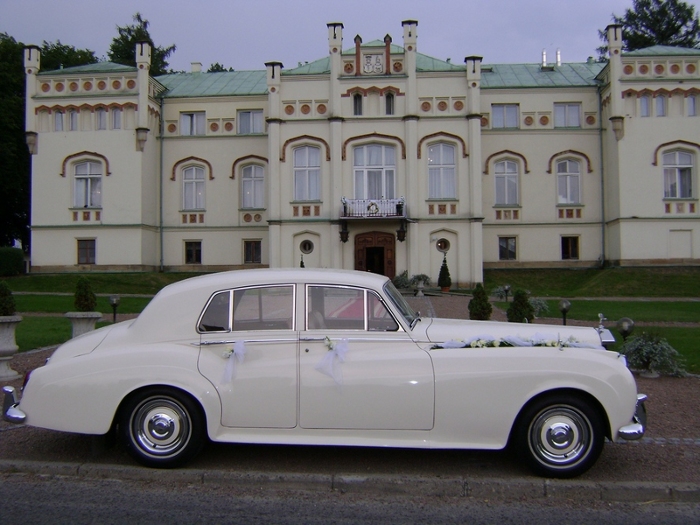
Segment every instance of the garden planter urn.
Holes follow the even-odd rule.
[[[72,336],[73,338],[95,329],[95,324],[102,319],[102,314],[99,312],[69,312],[64,315],[72,321]]]
[[[22,316],[13,315],[11,316],[0,316],[0,380],[12,380],[21,376],[9,366],[10,361],[18,349],[15,338],[15,331],[16,327],[22,319]]]

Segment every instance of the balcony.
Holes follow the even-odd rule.
[[[343,196],[342,203],[341,218],[364,219],[406,219],[406,213],[405,198],[391,199],[347,199]]]

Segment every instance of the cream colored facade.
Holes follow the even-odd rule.
[[[137,68],[106,63],[41,73],[37,47],[26,48],[28,142],[33,153],[32,214],[32,271],[117,270],[215,270],[259,266],[352,268],[387,274],[428,274],[435,282],[445,253],[454,286],[483,281],[483,267],[565,267],[616,264],[697,264],[700,258],[697,164],[700,153],[700,121],[694,108],[700,91],[700,51],[658,47],[622,55],[616,26],[609,27],[610,63],[546,64],[485,65],[480,57],[467,57],[460,66],[418,53],[418,22],[404,20],[402,47],[390,39],[343,46],[343,24],[328,24],[328,49],[318,53],[327,57],[289,70],[273,61],[260,71],[205,73],[194,63],[192,72],[149,77],[150,48],[139,43]],[[651,115],[640,117],[640,105],[651,101]],[[667,113],[655,116],[662,97]]]

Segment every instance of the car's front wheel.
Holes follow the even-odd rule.
[[[137,461],[149,467],[170,468],[179,466],[191,459],[200,451],[206,440],[204,420],[200,407],[192,398],[180,391],[163,388],[145,390],[134,395],[123,406],[120,419],[120,434],[128,451]]]
[[[566,478],[577,476],[585,472],[596,462],[602,451],[605,435],[603,422],[599,411],[590,401],[571,395],[551,395],[536,400],[527,406],[521,414],[515,429],[515,446],[520,455],[536,473],[547,477]]]

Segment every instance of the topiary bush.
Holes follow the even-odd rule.
[[[13,316],[16,311],[16,305],[14,297],[9,287],[5,281],[0,281],[0,316]]]
[[[410,288],[411,284],[408,274],[407,270],[405,270],[400,274],[395,276],[392,281],[394,285],[398,289],[406,289]]]
[[[96,297],[91,288],[89,280],[85,277],[80,277],[76,284],[76,290],[74,298],[74,305],[77,311],[82,312],[88,312],[95,311],[96,307]]]
[[[513,297],[513,301],[507,311],[507,318],[509,322],[528,323],[534,319],[534,309],[528,299],[527,293],[523,290],[515,290]]]
[[[636,336],[629,337],[620,348],[620,353],[624,354],[630,369],[672,376],[683,376],[685,371],[681,363],[682,359],[679,353],[670,345],[666,339],[654,334],[644,332]]]
[[[450,274],[449,269],[447,265],[446,258],[446,254],[444,254],[443,259],[439,273],[438,280],[438,286],[441,288],[449,288],[452,283]]]
[[[18,248],[6,247],[0,247],[0,276],[12,276],[20,274],[24,272],[24,254],[22,250]]]
[[[473,296],[468,305],[469,314],[469,318],[473,320],[489,320],[493,310],[487,294],[481,283],[477,283],[473,293]]]

